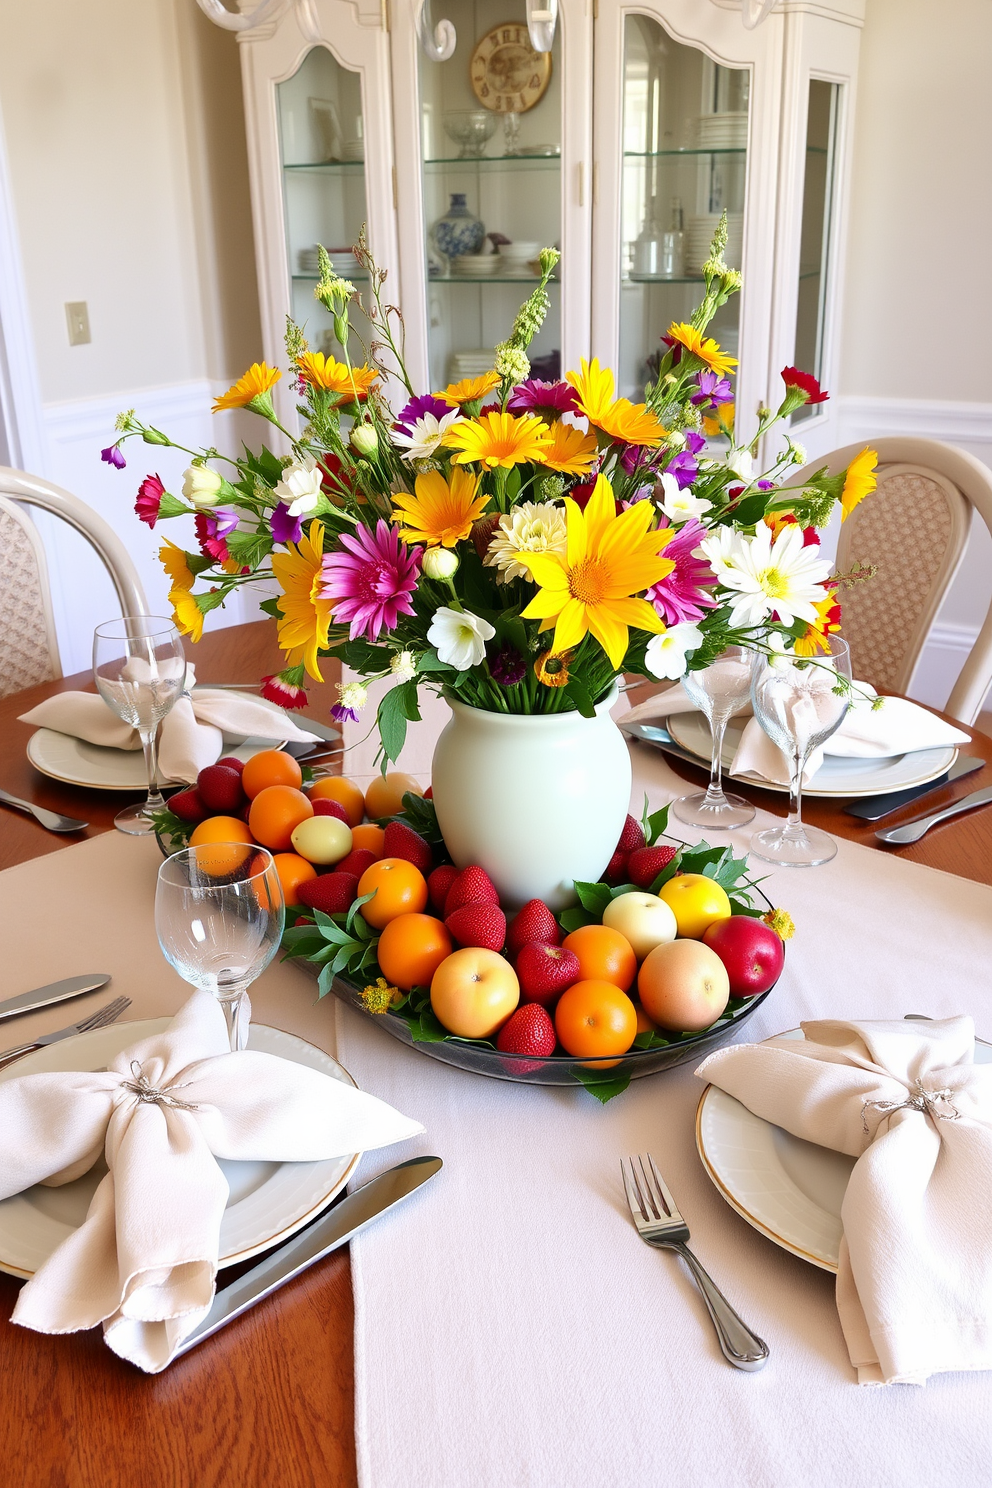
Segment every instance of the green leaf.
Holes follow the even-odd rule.
[[[650,886],[649,892],[656,895],[661,887],[680,872],[685,871],[681,849],[675,856],[660,872]]]
[[[228,549],[233,560],[242,566],[247,566],[254,570],[258,568],[266,555],[272,551],[274,545],[270,534],[234,531],[228,534],[226,540]]]
[[[350,932],[354,933],[356,926],[356,918],[362,906],[371,900],[377,891],[373,889],[371,892],[355,899],[349,908],[345,921],[345,928]],[[366,924],[363,917],[361,924]]]
[[[280,619],[282,614],[279,608],[279,599],[276,597],[258,600],[258,607],[273,618]]]
[[[456,669],[448,663],[441,661],[435,650],[432,648],[420,654],[417,661],[417,673],[453,673]]]
[[[165,491],[161,499],[158,514],[158,519],[167,519],[190,514],[190,507],[182,501]]]
[[[322,969],[318,978],[318,995],[321,999],[330,992],[334,976],[333,970],[331,966],[327,965]]]
[[[569,933],[588,924],[598,923],[593,914],[585,910],[580,904],[566,909],[558,915],[559,922],[564,930]]]
[[[397,762],[405,741],[408,721],[419,721],[420,715],[417,698],[417,684],[415,678],[390,689],[380,701],[377,718],[383,757],[383,773],[389,761]]]
[[[593,1070],[584,1069],[580,1066],[572,1066],[571,1072],[587,1091],[603,1104],[623,1093],[629,1085],[631,1076],[628,1070],[605,1080]]]
[[[203,615],[223,604],[230,590],[228,586],[220,589],[212,589],[204,592],[192,594],[192,597]]]
[[[642,818],[642,824],[645,834],[647,845],[652,846],[666,833],[668,825],[670,806],[666,806],[655,812]],[[647,798],[645,798],[645,814],[647,805]]]
[[[595,711],[592,699],[588,689],[582,680],[573,673],[570,676],[565,688],[566,695],[570,697],[581,716],[592,719],[595,715]]]
[[[440,1023],[432,1011],[428,1008],[421,1013],[418,1018],[410,1021],[410,1028],[412,1037],[415,1042],[440,1042],[445,1041],[450,1037],[447,1031]]]
[[[600,883],[592,883],[576,881],[574,887],[583,908],[587,910],[601,920],[602,914],[612,897],[612,892],[609,885]]]

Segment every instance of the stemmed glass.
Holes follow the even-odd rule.
[[[687,695],[706,716],[712,736],[711,777],[707,791],[678,798],[672,803],[672,812],[681,822],[713,829],[727,829],[741,826],[751,821],[756,813],[754,807],[741,796],[725,793],[722,787],[722,754],[725,731],[730,717],[742,707],[749,697],[753,653],[745,647],[733,646],[727,648],[706,668],[685,673],[682,678],[682,685]]]
[[[115,818],[116,829],[131,835],[148,835],[155,830],[150,814],[166,808],[157,780],[157,727],[181,695],[185,684],[186,662],[181,636],[169,619],[153,616],[126,616],[97,626],[93,637],[93,676],[100,695],[115,714],[138,731],[143,746],[148,782],[147,800],[122,810]]]
[[[837,854],[836,840],[824,831],[803,825],[801,814],[802,777],[809,755],[837,730],[848,709],[851,697],[851,664],[848,644],[837,636],[827,636],[827,653],[808,658],[777,654],[756,658],[752,682],[753,712],[763,730],[789,760],[790,794],[789,816],[786,824],[756,834],[750,841],[751,851],[766,861],[782,866],[813,866],[829,861]]]
[[[159,868],[155,906],[156,929],[162,953],[182,978],[193,986],[208,991],[218,999],[226,1016],[232,1051],[246,1047],[250,1006],[245,995],[249,986],[269,964],[280,946],[285,920],[285,905],[281,884],[271,853],[263,848],[234,842],[202,844],[171,855]]]

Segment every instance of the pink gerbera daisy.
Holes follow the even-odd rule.
[[[394,630],[400,614],[414,614],[411,597],[417,583],[422,547],[408,548],[400,541],[397,532],[380,519],[374,531],[359,526],[353,534],[343,534],[338,540],[341,550],[324,555],[321,595],[334,601],[332,612],[336,622],[350,622],[350,640],[363,636],[375,642],[383,630]]]
[[[135,504],[135,511],[140,520],[153,529],[158,518],[162,499],[165,494],[165,488],[160,476],[149,474],[140,484]],[[104,457],[108,452],[104,451]]]
[[[684,524],[664,549],[664,557],[675,561],[675,569],[646,591],[645,597],[669,626],[686,622],[693,623],[701,619],[707,610],[717,607],[718,602],[709,591],[717,583],[716,576],[708,563],[694,555],[693,551],[707,535],[707,530],[694,518]]]
[[[285,709],[296,709],[305,707],[308,701],[308,695],[305,688],[289,680],[286,673],[265,675],[261,680],[261,695]]]

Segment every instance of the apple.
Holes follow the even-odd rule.
[[[709,1027],[723,1012],[729,1000],[730,984],[726,967],[713,949],[697,940],[678,939],[656,946],[647,956],[638,973],[637,987],[644,1011],[659,1027],[671,1031],[698,1031]]]
[[[312,863],[324,866],[335,864],[345,857],[352,850],[352,832],[350,827],[335,816],[313,815],[296,825],[291,835],[292,848],[300,856]]]
[[[784,965],[784,943],[776,932],[761,921],[743,914],[714,922],[704,933],[702,942],[716,952],[726,968],[729,977],[731,996],[743,998],[752,997],[769,989],[778,980]]]
[[[431,979],[430,996],[433,1011],[444,1027],[459,1038],[491,1039],[513,1013],[519,1003],[519,983],[513,967],[497,952],[485,948],[469,947],[454,952],[441,962]]]
[[[658,896],[647,892],[633,891],[618,896],[610,901],[603,913],[602,923],[622,934],[632,947],[639,963],[658,945],[675,940],[678,928],[675,914],[669,905]]]

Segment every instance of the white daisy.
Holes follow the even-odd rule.
[[[673,475],[665,473],[660,476],[660,483],[664,493],[664,499],[659,503],[662,510],[672,523],[680,524],[694,518],[702,520],[712,508],[712,502],[694,496],[690,488],[680,489],[677,479]]]
[[[525,501],[514,506],[510,512],[501,516],[486,553],[484,564],[500,569],[500,581],[507,582],[515,578],[529,578],[529,571],[516,560],[519,552],[550,552],[565,555],[567,543],[567,530],[564,510],[550,503],[536,503]]]
[[[726,461],[727,467],[736,473],[745,484],[749,484],[753,478],[753,460],[749,450],[745,448],[736,448],[731,450]]]
[[[687,653],[698,649],[704,639],[702,631],[695,624],[684,622],[651,637],[646,649],[645,662],[648,671],[655,677],[677,680],[686,672]]]
[[[462,418],[460,408],[454,408],[439,419],[434,413],[427,412],[407,426],[410,432],[397,428],[392,431],[391,438],[393,443],[403,450],[404,458],[411,461],[430,458],[441,444],[445,434],[451,426]]]
[[[287,505],[291,516],[296,517],[307,515],[315,511],[322,498],[321,474],[312,456],[306,456],[303,460],[295,461],[284,469],[280,481],[275,485],[273,493],[279,500]]]
[[[428,640],[434,646],[441,661],[463,671],[479,664],[485,656],[485,642],[495,635],[495,628],[483,619],[467,611],[442,606],[435,611],[428,633]]]
[[[804,547],[802,529],[795,525],[784,527],[773,542],[770,528],[761,523],[755,536],[746,536],[727,526],[720,527],[700,544],[700,551],[714,570],[722,587],[740,594],[731,607],[731,626],[755,626],[774,612],[784,626],[791,626],[797,618],[812,623],[816,617],[815,605],[825,599],[826,591],[821,585],[830,573],[830,562],[819,557],[819,546]]]

